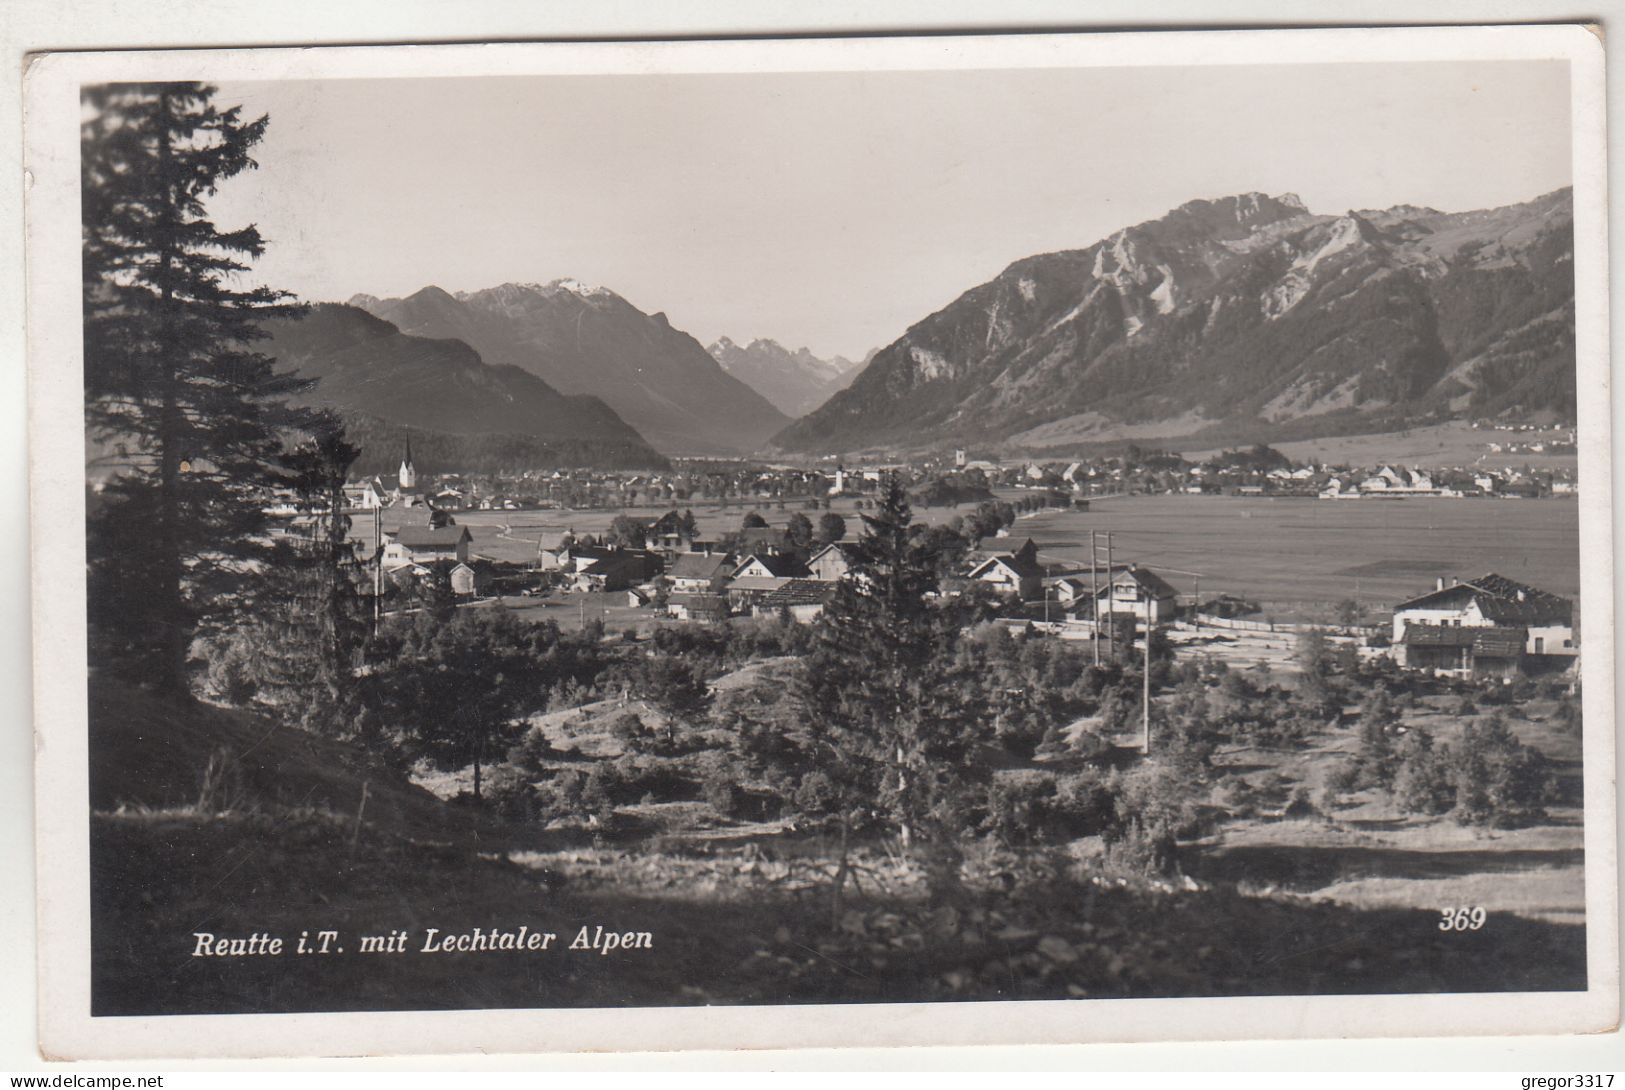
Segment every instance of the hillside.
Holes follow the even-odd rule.
[[[818,357],[805,347],[792,351],[772,339],[756,339],[743,346],[723,336],[707,349],[728,373],[746,383],[766,398],[779,410],[792,417],[799,417],[819,407],[834,393],[845,388],[856,376],[864,365],[839,356],[827,360]]]
[[[808,452],[980,442],[1040,448],[1116,438],[1158,439],[1208,435],[1349,434],[1421,417],[1547,412],[1572,419],[1575,406],[1571,194],[1567,188],[1518,206],[1454,214],[1407,206],[1330,216],[1311,213],[1296,197],[1247,194],[1188,204],[1087,247],[1025,258],[921,321],[880,352],[849,388],[775,438],[779,448]]]
[[[519,367],[566,394],[595,395],[663,453],[745,453],[756,449],[788,423],[788,418],[748,385],[728,374],[692,336],[672,327],[664,314],[646,314],[612,291],[564,280],[546,284],[510,284],[455,296],[431,285],[406,298],[355,297],[351,302],[419,337],[460,339],[489,362]]]
[[[264,350],[277,360],[278,371],[293,371],[315,382],[294,403],[335,410],[359,428],[389,441],[388,458],[396,457],[406,432],[424,435],[429,446],[442,447],[448,459],[431,463],[449,468],[481,469],[479,449],[493,445],[475,438],[508,437],[509,444],[540,452],[568,450],[592,463],[658,464],[663,461],[623,419],[596,397],[564,395],[519,367],[490,365],[462,340],[415,337],[357,307],[320,303],[301,318],[265,323],[270,337]]]
[[[1568,989],[1584,986],[1584,929],[1507,913],[1480,932],[1441,934],[1435,909],[1360,909],[1289,894],[1243,893],[1228,884],[1115,882],[1041,870],[1011,889],[1003,855],[973,877],[958,907],[939,907],[924,898],[918,873],[877,848],[858,857],[879,884],[851,897],[839,928],[831,930],[818,875],[804,865],[821,841],[806,838],[780,858],[728,833],[729,820],[690,831],[704,847],[639,840],[650,812],[694,812],[696,802],[628,802],[620,807],[630,831],[599,842],[562,828],[502,821],[498,813],[446,802],[366,763],[348,747],[281,726],[253,712],[166,703],[130,686],[96,675],[90,681],[91,974],[96,1015],[961,1000]],[[334,930],[340,950],[324,956],[192,957],[194,934],[318,939],[317,929]],[[545,953],[421,953],[432,927],[442,936],[517,928],[555,932],[563,940]],[[612,956],[564,946],[581,928],[650,933],[651,951]],[[367,954],[360,940],[399,931],[409,938],[400,954]],[[1215,860],[1214,868],[1246,871],[1259,854],[1233,851]],[[1258,935],[1270,935],[1270,957],[1258,957]]]

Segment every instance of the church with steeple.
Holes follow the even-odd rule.
[[[402,495],[417,492],[415,465],[414,467],[409,437],[406,442],[402,461],[398,470],[399,490]]]

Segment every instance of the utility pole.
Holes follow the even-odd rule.
[[[1149,757],[1151,744],[1149,711],[1150,701],[1150,672],[1151,666],[1150,647],[1151,628],[1148,611],[1145,627],[1144,638],[1142,728],[1144,753]]]
[[[1108,655],[1115,652],[1114,636],[1110,628],[1113,568],[1113,533],[1109,531],[1099,532],[1091,530],[1091,586],[1094,620],[1093,644],[1095,665],[1100,665],[1100,633],[1102,621],[1107,622],[1106,637]],[[1099,559],[1102,538],[1104,542],[1105,562],[1105,585],[1107,608],[1103,611],[1100,602]]]
[[[373,559],[374,573],[373,617],[375,635],[381,623],[382,583],[381,524],[381,507],[374,506],[375,533],[374,538],[374,555]]]
[[[1098,667],[1100,663],[1099,628],[1100,609],[1096,557],[1096,531],[1090,530],[1091,560],[1090,572],[1091,576],[1091,640],[1093,656],[1093,664]]]

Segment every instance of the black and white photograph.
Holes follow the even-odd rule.
[[[1586,1032],[1617,1020],[1611,557],[1601,46],[1585,27],[539,45],[50,55],[30,74],[30,304],[40,833],[43,1019],[69,1055],[242,1054],[258,1031],[284,1055],[358,1039],[401,1051],[547,1040],[551,1047],[775,1043],[1130,1040],[1415,1032]]]

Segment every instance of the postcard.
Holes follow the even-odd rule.
[[[215,1057],[1601,1032],[1618,1022],[1603,46],[1591,27],[1531,26],[55,53],[36,57],[26,78],[41,1050],[57,1058]]]

